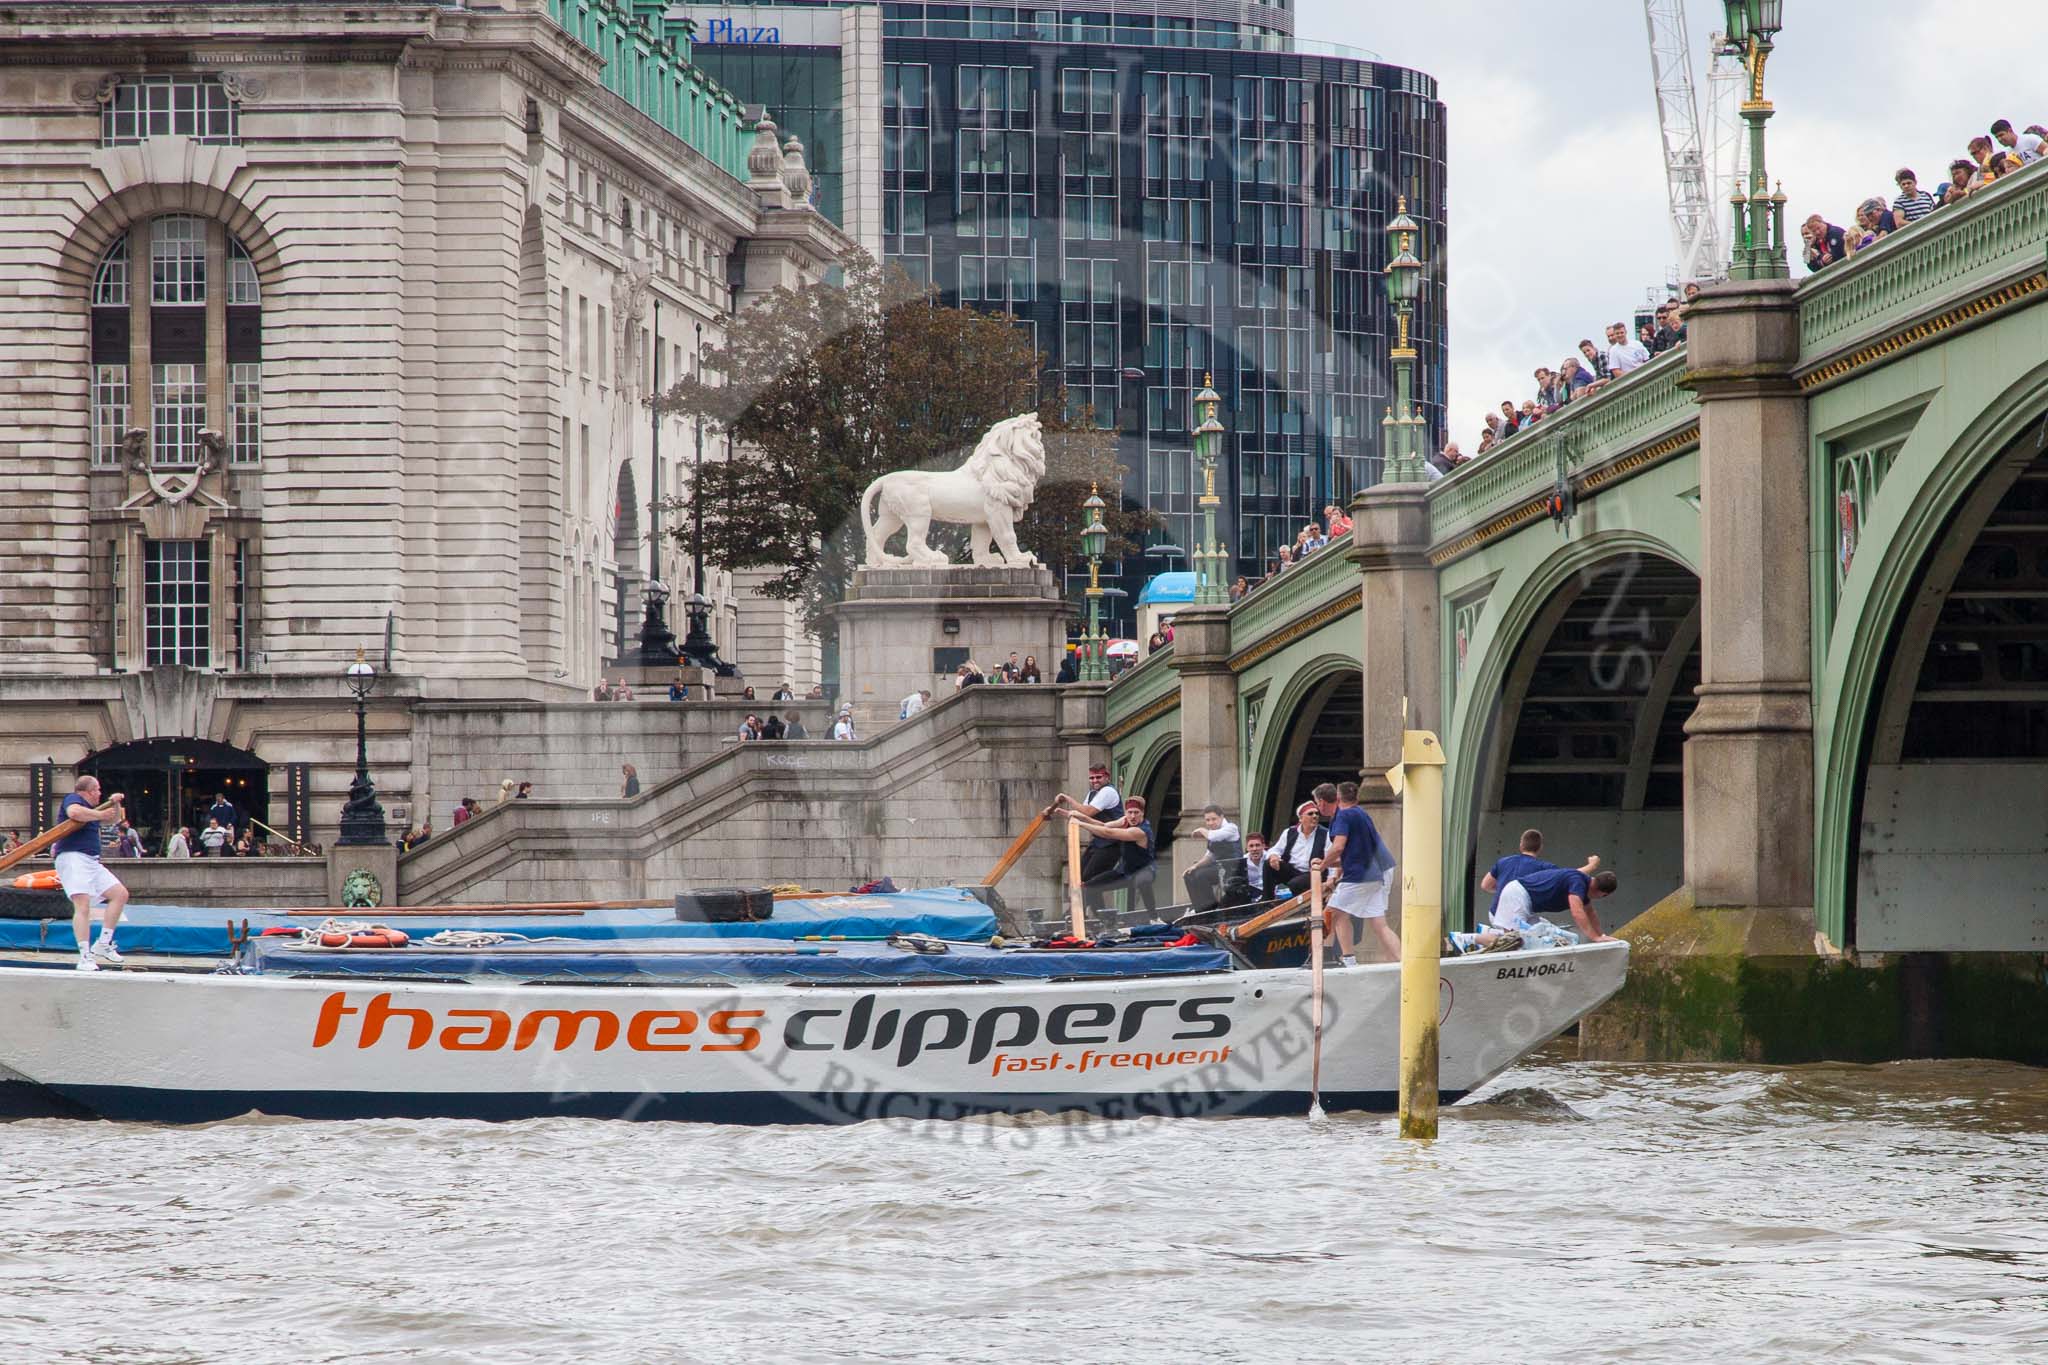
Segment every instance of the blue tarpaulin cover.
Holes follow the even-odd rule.
[[[728,980],[874,981],[1093,978],[1222,971],[1230,966],[1227,952],[1203,947],[1139,950],[1071,950],[996,949],[962,943],[941,954],[919,953],[874,942],[792,946],[784,939],[731,943],[732,951],[657,952],[651,944],[600,950],[569,942],[534,944],[517,949],[325,949],[301,947],[296,940],[274,938],[251,943],[244,967],[261,975],[334,974],[367,976],[502,977],[597,980],[646,979],[675,981]],[[774,950],[748,954],[747,946]]]
[[[390,921],[417,939],[448,928],[594,940],[641,939],[796,939],[808,935],[866,937],[915,932],[948,939],[985,940],[997,931],[996,919],[988,907],[958,888],[943,887],[883,895],[842,894],[777,902],[770,921],[731,924],[679,922],[671,906],[527,916],[401,916]],[[321,917],[216,907],[130,905],[122,918],[116,939],[122,952],[221,957],[229,954],[228,924],[247,920],[252,936],[271,926],[317,927]],[[62,920],[0,920],[0,949],[74,949],[69,917]],[[376,921],[377,910],[336,912],[339,918]]]

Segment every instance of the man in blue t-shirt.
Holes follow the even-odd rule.
[[[81,826],[63,836],[53,846],[55,872],[74,907],[73,928],[79,954],[78,971],[97,971],[99,960],[119,964],[123,959],[114,946],[114,932],[130,893],[104,865],[100,858],[102,826],[124,821],[123,796],[117,793],[101,808],[99,779],[88,775],[78,779],[72,793],[63,798],[58,811],[58,822],[79,821]],[[94,903],[106,906],[102,929],[96,943],[91,938],[91,911]]]
[[[1519,929],[1542,915],[1569,912],[1588,942],[1608,942],[1592,903],[1614,893],[1619,881],[1612,871],[1602,871],[1589,875],[1577,869],[1551,868],[1518,878],[1502,889],[1494,923],[1505,929]]]
[[[1313,793],[1320,807],[1327,799],[1335,807],[1331,820],[1331,836],[1324,864],[1335,864],[1340,876],[1329,900],[1331,908],[1343,912],[1336,920],[1336,936],[1343,966],[1357,966],[1356,945],[1359,920],[1371,928],[1386,961],[1400,960],[1401,942],[1386,922],[1388,883],[1395,863],[1370,817],[1357,802],[1358,786],[1353,781],[1335,785],[1321,784]]]
[[[1496,895],[1489,917],[1498,928],[1516,928],[1518,924],[1501,922],[1499,892],[1507,885],[1527,875],[1548,870],[1556,870],[1556,865],[1541,858],[1543,835],[1538,829],[1524,830],[1519,842],[1519,850],[1497,860],[1482,880],[1482,890]],[[1600,856],[1591,854],[1578,870],[1589,877],[1599,869]]]

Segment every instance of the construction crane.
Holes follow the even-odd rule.
[[[1683,0],[1644,0],[1663,149],[1675,259],[1674,283],[1713,279],[1721,272],[1723,258],[1719,228],[1722,205],[1715,192],[1723,182],[1709,158],[1714,148],[1704,139],[1692,69],[1692,50]],[[1724,91],[1718,85],[1711,91],[1718,99]]]

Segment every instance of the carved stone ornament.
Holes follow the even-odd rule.
[[[218,78],[223,88],[230,98],[238,102],[251,104],[262,102],[267,92],[267,86],[260,77],[223,73]]]
[[[774,182],[779,176],[784,162],[777,139],[777,127],[772,120],[764,116],[755,126],[755,142],[748,155],[747,163],[750,180]]]
[[[809,203],[813,181],[805,161],[803,145],[799,139],[793,136],[784,143],[782,162],[782,180],[792,198],[799,204]]]
[[[212,469],[225,467],[226,441],[221,434],[210,429],[199,431],[200,458],[194,466],[160,471],[152,464],[150,432],[145,428],[133,427],[124,432],[121,444],[121,460],[128,469],[144,478],[151,493],[163,504],[175,505],[186,501],[199,491],[203,479]]]
[[[73,83],[71,90],[74,99],[83,104],[103,105],[111,99],[122,78],[118,73],[107,73],[94,80],[82,78]]]
[[[1039,559],[1017,547],[1015,524],[1032,501],[1045,469],[1045,451],[1039,415],[1028,413],[994,424],[962,467],[947,472],[899,471],[877,478],[864,493],[861,506],[866,539],[866,564],[871,567],[903,566],[936,567],[949,564],[944,554],[928,545],[928,529],[933,520],[968,526],[973,564],[984,567],[1038,565]],[[896,556],[883,550],[884,542],[899,529],[905,530],[905,554]]]

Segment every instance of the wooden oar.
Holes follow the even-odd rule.
[[[1299,911],[1302,899],[1302,895],[1296,894],[1238,925],[1226,928],[1225,933],[1233,939],[1244,939]]]
[[[53,828],[23,844],[11,852],[0,856],[0,871],[4,871],[50,847],[69,834],[85,827],[88,822],[68,818]],[[115,804],[111,801],[95,809],[97,814],[103,814],[113,809]]]
[[[994,887],[1020,859],[1047,823],[1049,811],[1041,811],[1033,818],[984,879],[983,885]]]
[[[1312,980],[1311,1021],[1312,1034],[1311,1105],[1308,1117],[1313,1123],[1327,1117],[1320,1103],[1320,1065],[1324,1010],[1324,937],[1323,872],[1318,859],[1312,866],[1310,889],[1311,904],[1310,925],[1310,945]]]
[[[1067,856],[1071,925],[1072,935],[1077,939],[1086,937],[1083,893],[1082,889],[1080,827],[1078,821],[1070,818],[1067,822]]]

